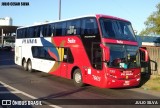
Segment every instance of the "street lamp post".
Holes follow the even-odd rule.
[[[59,0],[59,20],[61,20],[61,0]]]
[[[1,31],[2,34],[1,35],[1,47],[3,47],[3,28]]]

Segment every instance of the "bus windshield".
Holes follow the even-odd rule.
[[[122,40],[135,41],[136,41],[134,33],[130,22],[118,20],[111,19],[101,18],[100,21],[102,32],[103,37],[106,38],[110,38]]]
[[[109,67],[124,68],[124,69],[133,68],[139,67],[140,65],[139,57],[138,48],[137,46],[123,45],[106,44],[110,49],[110,58]]]

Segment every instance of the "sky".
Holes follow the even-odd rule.
[[[61,0],[61,19],[66,19],[81,16],[95,14],[102,14],[114,16],[128,20],[132,23],[133,29],[140,33],[141,30],[145,28],[144,22],[146,21],[148,16],[152,14],[156,10],[156,6],[160,1],[160,0]],[[59,0],[0,0],[0,18],[9,17],[13,18],[13,25],[16,26],[25,26],[35,24],[33,23],[38,22],[51,21],[58,20],[59,16],[58,12],[59,8]],[[29,6],[2,6],[2,2],[29,2]]]

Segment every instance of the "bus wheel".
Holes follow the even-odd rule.
[[[32,63],[30,59],[27,63],[27,67],[29,72],[32,72],[33,71],[32,67]]]
[[[82,80],[82,75],[80,69],[76,69],[73,74],[73,79],[74,83],[77,87],[81,87],[85,85],[84,84]]]
[[[28,70],[27,65],[27,64],[26,60],[23,60],[22,63],[22,65],[25,71],[27,71]]]

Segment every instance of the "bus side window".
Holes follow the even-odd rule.
[[[36,37],[36,27],[34,27],[34,37]]]
[[[74,59],[71,51],[69,47],[68,49],[68,61],[69,63],[73,63],[74,61]]]
[[[55,26],[53,22],[52,25],[51,23],[49,27],[50,27],[51,36],[54,36],[55,34]]]
[[[70,35],[74,34],[74,28],[73,27],[75,26],[72,26],[71,21],[68,21],[67,24],[66,35]]]
[[[90,35],[97,35],[98,33],[98,26],[95,18],[85,18],[83,19],[82,20],[81,32],[83,36],[84,34],[85,36]]]
[[[17,39],[22,38],[22,33],[23,33],[22,29],[18,29],[17,32]]]
[[[28,29],[28,33],[27,33],[29,38],[33,38],[34,36],[34,29],[35,28],[31,27]]]
[[[36,26],[34,29],[34,37],[40,37],[40,26]]]
[[[40,26],[40,37],[42,35],[44,38],[44,25]]]
[[[63,62],[73,63],[74,61],[72,53],[70,49],[71,48],[64,48],[64,53]]]
[[[55,27],[56,31],[55,29],[56,33],[54,34],[57,36],[62,36],[66,35],[66,31],[65,33],[66,29],[66,22],[62,22],[60,23],[56,23]]]
[[[39,47],[35,46],[32,46],[32,54],[34,58],[39,58]]]
[[[43,58],[44,60],[45,56],[45,49],[42,47],[40,47],[39,52],[39,58]]]
[[[19,39],[20,37],[20,33],[21,35],[20,30],[17,30],[16,34],[16,38]]]
[[[56,36],[60,36],[62,33],[62,31],[60,23],[56,23],[55,28],[55,34]]]
[[[47,36],[50,37],[52,33],[51,29],[51,25],[49,23],[47,26]]]
[[[80,35],[80,20],[75,20],[71,21],[68,21],[67,23],[67,27],[66,34],[69,35]]]
[[[48,37],[47,31],[48,27],[48,25],[43,25],[42,27],[41,25],[41,30],[43,37]]]
[[[29,33],[29,28],[26,28],[26,33],[25,37],[28,38],[30,38]]]
[[[45,54],[45,58],[48,60],[52,60],[55,61],[55,59],[50,56],[48,51],[46,50]],[[44,47],[47,49],[51,48],[53,47]]]
[[[22,38],[26,38],[27,33],[27,29],[22,29]]]

